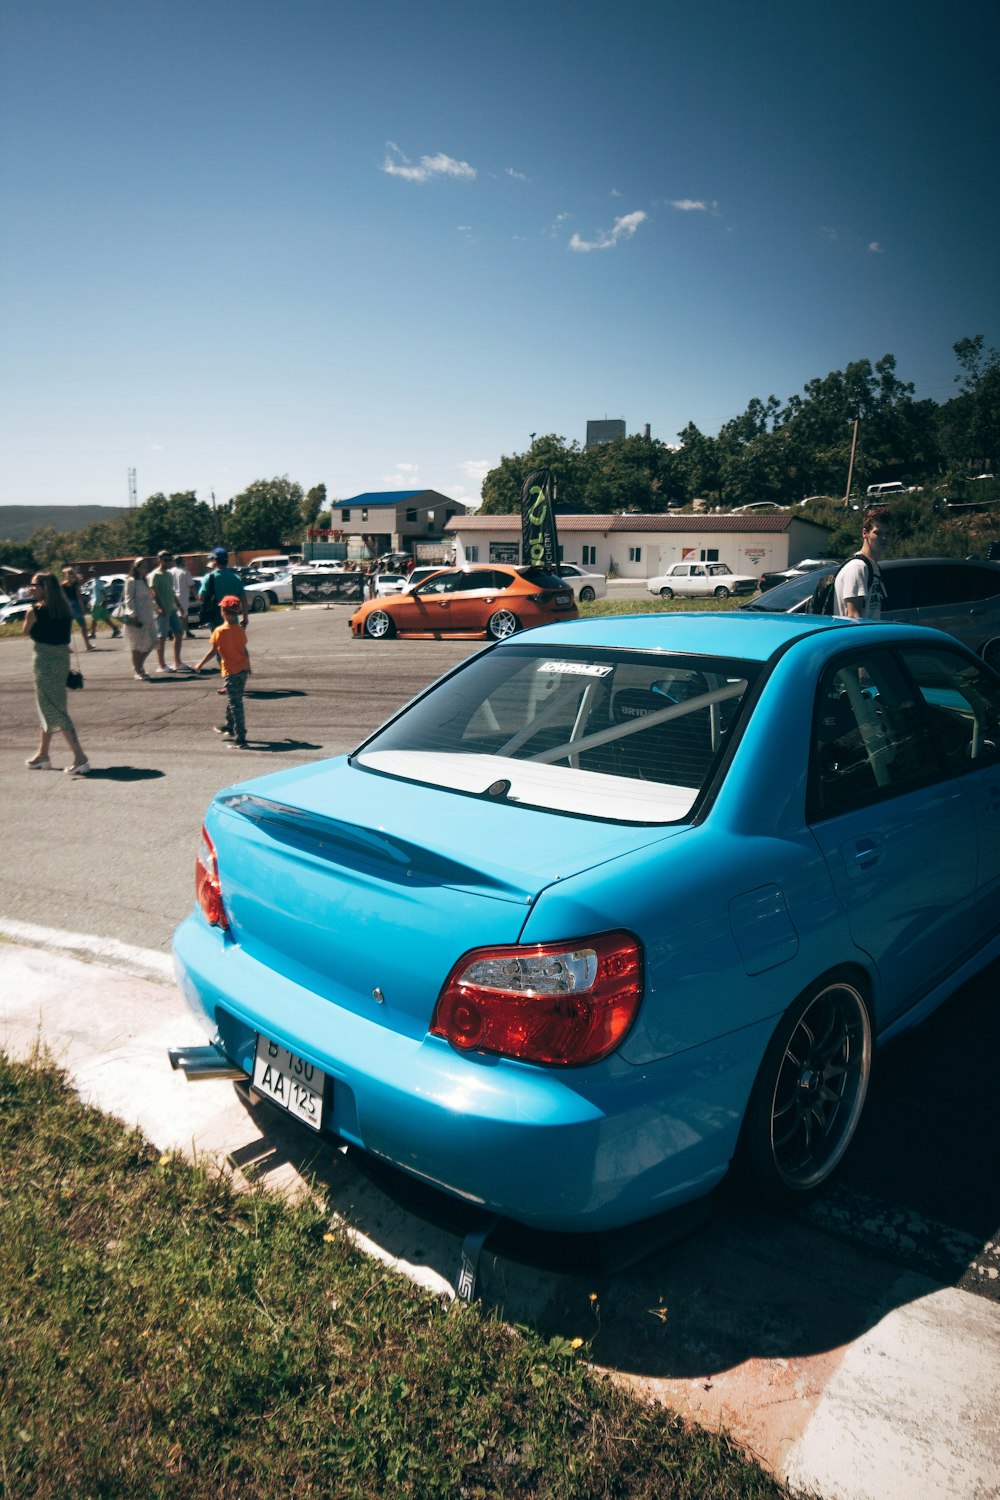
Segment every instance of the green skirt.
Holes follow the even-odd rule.
[[[48,732],[59,730],[73,730],[72,721],[67,711],[67,676],[70,664],[70,645],[58,645],[35,641],[34,646],[34,682],[37,708],[43,729]]]

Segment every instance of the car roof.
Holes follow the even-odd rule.
[[[651,651],[728,657],[764,662],[793,641],[824,630],[865,630],[864,622],[811,615],[725,613],[691,613],[603,616],[536,627],[526,636],[511,636],[509,644],[528,643],[548,649],[564,646]],[[867,628],[879,631],[879,639],[885,638],[890,630],[911,633],[920,627],[895,627],[878,623]]]

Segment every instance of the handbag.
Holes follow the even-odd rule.
[[[79,661],[74,645],[73,650],[74,661],[77,663],[75,667],[68,670],[66,682],[67,688],[71,690],[81,690],[84,686],[84,678],[82,673],[79,669]]]
[[[123,600],[111,612],[114,619],[115,619],[126,625],[134,627],[139,627],[141,623],[139,617],[127,609]]]

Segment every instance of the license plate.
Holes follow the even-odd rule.
[[[257,1091],[316,1131],[321,1129],[323,1103],[326,1075],[312,1064],[262,1035],[258,1036],[254,1064],[252,1084]]]
[[[571,590],[570,592],[556,594],[554,602],[557,607],[562,608],[569,607],[574,601],[574,596]]]

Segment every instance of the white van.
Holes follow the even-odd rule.
[[[905,493],[905,486],[899,481],[895,481],[871,485],[867,488],[866,495],[870,500]]]
[[[255,558],[249,565],[255,570],[275,573],[289,570],[292,559],[286,555],[273,555]]]

